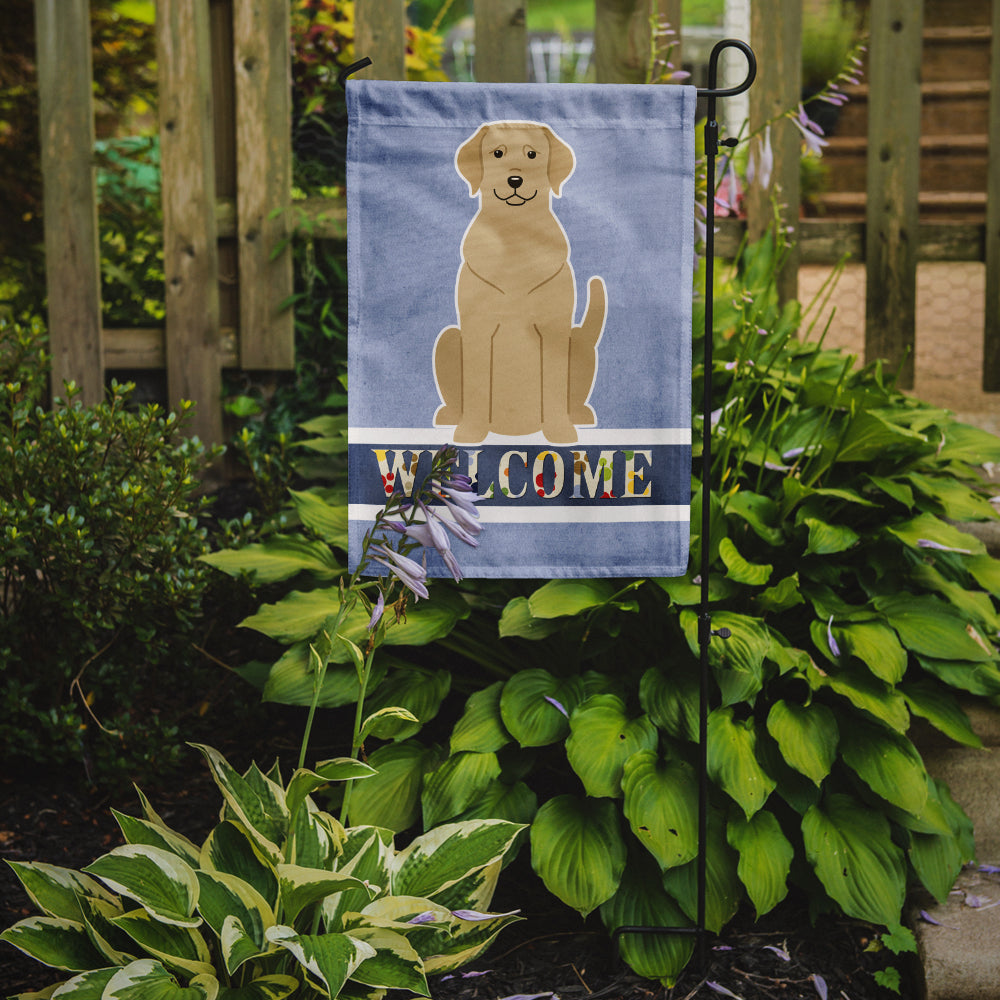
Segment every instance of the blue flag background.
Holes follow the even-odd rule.
[[[675,86],[427,84],[352,80],[348,82],[349,424],[349,524],[352,567],[386,493],[418,483],[441,444],[457,444],[460,470],[474,477],[483,529],[478,548],[462,550],[461,568],[470,577],[671,576],[686,572],[689,533],[695,89]],[[433,551],[427,567],[431,576],[448,573]]]

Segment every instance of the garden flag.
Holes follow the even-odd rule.
[[[463,551],[462,568],[467,577],[620,577],[681,575],[686,571],[691,487],[691,313],[694,222],[694,87],[669,86],[400,83],[352,79],[348,82],[349,454],[349,529],[352,567],[386,494],[418,485],[438,447],[453,443],[459,450],[459,470],[473,479],[482,528],[477,549]],[[435,551],[428,552],[428,574],[448,574]]]

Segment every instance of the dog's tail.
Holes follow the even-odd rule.
[[[605,283],[602,278],[595,276],[588,281],[588,297],[584,315],[580,325],[574,329],[574,339],[580,338],[581,345],[596,346],[602,335],[606,319],[607,309],[607,296]]]

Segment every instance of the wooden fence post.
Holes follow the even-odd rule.
[[[649,69],[651,0],[595,0],[594,59],[597,83],[645,83]]]
[[[240,365],[246,369],[294,369],[294,318],[291,309],[281,306],[293,292],[290,220],[292,157],[289,123],[291,114],[290,9],[287,0],[257,0],[233,5],[234,61],[236,92],[237,208],[240,301],[239,322]],[[275,248],[284,241],[285,247],[275,256]]]
[[[749,91],[750,131],[754,132],[770,120],[797,106],[801,99],[801,63],[802,7],[800,0],[757,0],[751,7],[751,41],[755,51],[759,71],[755,84]],[[780,205],[780,225],[793,228],[793,242],[776,282],[781,302],[797,298],[800,259],[799,230],[801,134],[791,122],[778,119],[772,126],[771,139],[774,156],[774,166],[768,187],[763,189],[757,178],[747,194],[748,235],[752,241],[761,238],[774,220],[773,201]]]
[[[159,83],[162,192],[164,223],[164,265],[166,281],[166,348],[168,399],[172,405],[185,398],[198,403],[191,429],[205,442],[220,443],[223,438],[220,383],[218,261],[208,0],[158,0],[156,25]]]
[[[355,57],[359,59],[366,56],[372,59],[373,65],[359,72],[357,76],[386,80],[406,80],[405,59],[405,0],[361,0],[355,7]]]
[[[525,82],[527,75],[525,0],[475,0],[474,7],[475,33],[475,53],[474,74],[477,82]]]
[[[63,382],[74,380],[81,389],[80,400],[87,405],[99,403],[105,394],[101,325],[100,274],[96,186],[94,162],[93,84],[89,0],[35,0],[42,167],[44,183],[44,220],[48,307],[49,345],[52,358],[51,384],[53,395],[63,395]]]
[[[868,362],[882,357],[900,371],[899,387],[912,389],[915,369],[916,267],[919,242],[919,181],[923,0],[872,0],[870,13],[868,150],[867,154],[866,305],[865,357]]]
[[[983,361],[983,390],[990,392],[1000,391],[1000,0],[994,0],[992,7],[991,73],[990,86],[986,235],[985,246],[986,272],[985,315]]]

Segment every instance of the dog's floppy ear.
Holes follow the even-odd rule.
[[[470,191],[470,197],[474,197],[478,192],[481,186],[484,174],[484,169],[482,159],[482,143],[489,125],[484,124],[458,149],[455,158],[455,166],[457,171],[469,185]]]
[[[548,177],[552,188],[552,192],[556,197],[560,197],[562,184],[570,177],[575,167],[575,156],[570,146],[557,137],[547,126],[543,126],[542,130],[547,138],[549,145]]]

